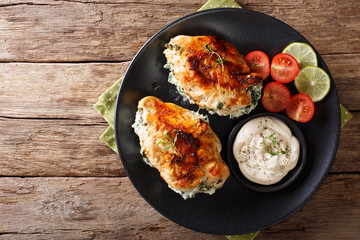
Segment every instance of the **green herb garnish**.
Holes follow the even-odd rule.
[[[216,68],[220,63],[222,67],[223,72],[224,70],[224,61],[228,59],[227,57],[221,57],[220,54],[214,51],[211,46],[210,47],[207,43],[204,45],[204,49],[212,55],[214,54],[218,57],[214,60],[217,62],[215,66]]]
[[[176,147],[177,135],[175,137],[173,141],[167,133],[166,133],[164,134],[163,135],[161,140],[159,140],[158,144],[162,143],[163,144],[167,144],[167,147],[166,145],[165,150],[167,150],[171,148],[173,148],[178,155],[180,155],[181,158],[182,156],[182,155],[178,150]]]
[[[275,156],[279,154],[286,154],[286,151],[285,151],[281,149],[278,151],[274,151],[277,149],[273,149],[278,145],[277,138],[275,137],[275,133],[273,133],[269,135],[268,139],[271,140],[271,144],[267,144],[264,138],[262,142],[261,141],[261,145],[263,145],[265,149],[265,151],[273,156]]]

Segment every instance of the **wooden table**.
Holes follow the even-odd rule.
[[[222,236],[204,234],[187,229],[172,222],[155,211],[137,192],[127,177],[118,155],[97,139],[107,127],[106,123],[93,107],[99,95],[124,74],[129,63],[141,46],[155,33],[173,20],[198,10],[206,0],[155,0],[151,1],[97,0],[31,0],[2,0],[0,4],[0,202],[0,239],[226,239]],[[333,75],[341,102],[355,117],[343,128],[337,156],[330,173],[316,195],[298,212],[283,222],[261,232],[256,239],[360,239],[360,233],[360,74],[360,2],[356,0],[297,0],[238,0],[243,8],[259,11],[278,18],[296,29],[312,43],[323,57]]]

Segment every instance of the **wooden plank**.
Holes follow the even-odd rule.
[[[54,62],[103,61],[130,61],[142,45],[156,32],[171,22],[200,8],[207,1],[201,0],[192,1],[172,0],[144,2],[122,0],[118,1],[57,1],[53,0],[39,1],[29,4],[26,0],[6,1],[0,7],[0,41],[1,45],[0,52],[1,61]],[[253,0],[239,1],[240,5],[247,9],[259,11],[278,18],[296,29],[308,39],[323,54],[350,53],[360,53],[360,44],[358,40],[360,33],[360,20],[358,16],[359,1],[355,0],[314,1],[310,0],[302,1],[273,1],[270,5],[267,0]]]
[[[0,152],[1,156],[0,167],[0,176],[126,176],[119,156],[112,150],[99,140],[99,137],[107,127],[106,123],[98,124],[85,124],[80,121],[70,120],[58,120],[14,119],[0,118]]]
[[[0,219],[0,239],[133,239],[224,239],[224,236],[204,234],[187,229],[172,222],[158,213],[142,199],[127,178],[4,178],[0,179],[0,211],[3,215]],[[357,239],[360,229],[360,205],[358,200],[360,196],[360,177],[357,173],[346,175],[330,175],[314,198],[298,212],[283,222],[261,232],[257,239],[342,239]]]
[[[1,81],[0,90],[0,94],[2,101],[0,101],[0,116],[19,118],[57,118],[76,119],[80,120],[84,123],[92,123],[102,121],[101,117],[95,110],[93,106],[97,101],[99,96],[122,76],[125,72],[129,62],[123,63],[98,63],[76,64],[44,64],[22,63],[0,63],[0,77]]]

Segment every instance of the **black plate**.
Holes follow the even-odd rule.
[[[270,59],[290,43],[297,41],[309,43],[306,39],[288,25],[274,18],[261,13],[242,9],[232,9],[228,8],[202,11],[184,17],[168,25],[152,37],[142,48],[134,58],[127,71],[118,96],[115,117],[115,129],[117,145],[120,157],[128,175],[134,186],[149,204],[166,217],[181,225],[197,231],[215,234],[239,234],[253,232],[269,227],[285,219],[301,208],[315,193],[325,178],[335,157],[340,135],[340,116],[339,101],[333,78],[330,92],[324,100],[315,104],[316,112],[312,120],[305,124],[295,123],[301,130],[305,136],[308,148],[307,162],[300,177],[287,188],[276,192],[268,193],[262,193],[251,190],[239,183],[231,176],[224,185],[222,189],[217,190],[214,195],[199,194],[193,199],[183,200],[180,195],[169,189],[156,170],[143,163],[139,150],[139,141],[131,126],[134,121],[138,102],[142,97],[150,95],[158,97],[164,101],[172,102],[189,109],[195,110],[199,108],[183,100],[172,85],[167,82],[168,70],[162,68],[166,61],[163,54],[164,44],[173,37],[180,34],[191,35],[212,35],[220,37],[235,45],[242,55],[254,50],[261,50],[268,54]],[[209,116],[211,126],[218,135],[223,145],[222,156],[226,162],[227,139],[233,127],[240,121],[254,114],[266,111],[260,104],[250,115],[231,120],[226,117],[221,117],[214,115]],[[331,76],[322,58],[318,55],[319,65]],[[296,92],[293,84],[287,84],[292,94]],[[209,115],[205,110],[200,112]],[[270,81],[266,80],[264,85]]]

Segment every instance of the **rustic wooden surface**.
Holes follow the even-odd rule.
[[[147,39],[167,24],[180,17],[198,10],[206,0],[155,0],[151,1],[97,0],[32,0],[2,0],[0,4],[0,192],[0,239],[226,239],[221,236],[200,233],[181,227],[160,215],[143,200],[127,178],[118,156],[97,138],[107,128],[107,124],[92,107],[98,96],[122,76],[132,58]],[[360,79],[360,0],[323,0],[241,0],[236,1],[245,8],[262,12],[278,18],[298,30],[315,46],[324,59],[333,75],[341,102],[350,110],[354,117],[343,129],[335,162],[327,179],[313,198],[298,212],[283,222],[261,232],[256,239],[359,239],[360,235]]]

